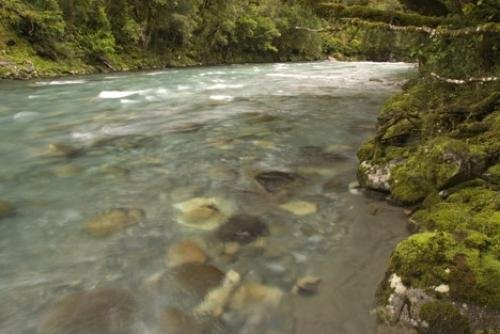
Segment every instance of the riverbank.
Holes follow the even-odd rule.
[[[378,308],[381,318],[391,324],[401,324],[428,333],[464,333],[499,330],[500,326],[500,177],[500,84],[496,82],[458,85],[426,78],[421,78],[408,83],[402,93],[390,99],[380,111],[376,136],[362,146],[358,153],[360,162],[358,177],[363,187],[389,193],[391,201],[409,207],[409,227],[416,233],[398,245],[391,257],[388,271],[378,293]]]

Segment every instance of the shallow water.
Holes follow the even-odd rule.
[[[55,300],[72,293],[97,287],[125,287],[131,290],[141,307],[133,333],[162,333],[157,314],[167,306],[175,306],[187,312],[200,300],[180,293],[170,280],[159,289],[148,285],[152,277],[170,274],[164,260],[166,251],[177,239],[200,239],[209,251],[210,262],[226,272],[234,268],[246,282],[257,282],[280,288],[285,294],[280,306],[255,320],[227,313],[214,326],[213,333],[370,333],[375,331],[375,322],[371,312],[376,286],[383,276],[386,262],[395,244],[406,235],[404,216],[401,210],[349,187],[355,179],[356,148],[373,133],[377,113],[384,100],[397,92],[413,66],[399,63],[317,63],[246,65],[95,76],[38,82],[0,82],[0,199],[16,204],[17,214],[0,220],[0,333],[35,333],[39,319]],[[220,255],[221,243],[211,232],[178,225],[178,211],[173,205],[197,197],[219,197],[235,212],[257,215],[269,226],[270,236],[241,248],[237,258],[230,261]],[[84,231],[83,222],[109,208],[143,208],[147,217],[143,222],[105,238],[94,238]],[[301,178],[300,185],[283,194],[269,194],[255,184],[255,174],[275,170],[297,173]],[[307,298],[290,293],[297,278],[313,275],[322,278],[318,293]],[[293,200],[300,200],[319,205],[316,213],[300,216],[282,210],[278,206]],[[47,146],[55,143],[63,143],[81,150],[73,157],[48,157]],[[324,159],[324,152],[342,157],[338,159]]]

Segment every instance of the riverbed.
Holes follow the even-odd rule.
[[[0,199],[15,205],[15,213],[0,220],[0,333],[40,333],[40,322],[62,297],[102,287],[126,289],[135,302],[131,333],[168,333],[174,318],[164,316],[165,309],[175,309],[189,317],[207,294],[197,295],[178,276],[167,251],[183,239],[197,244],[207,257],[203,262],[225,274],[232,270],[240,276],[239,286],[251,283],[280,292],[275,304],[265,297],[246,298],[253,305],[235,306],[228,298],[221,313],[203,317],[209,333],[374,333],[376,325],[372,310],[377,284],[382,280],[390,252],[407,234],[403,209],[388,205],[381,196],[364,192],[356,187],[356,149],[374,133],[377,114],[386,99],[398,92],[414,66],[401,63],[339,62],[220,66],[20,82],[0,81]],[[221,238],[220,227],[237,215],[257,218],[264,228],[244,238]],[[88,227],[114,209],[116,213],[140,212],[140,218],[97,233]],[[314,279],[311,291],[297,291],[296,282],[302,278]],[[203,205],[202,217],[193,218],[189,211]]]

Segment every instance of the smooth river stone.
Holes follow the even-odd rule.
[[[284,293],[278,288],[264,285],[257,283],[245,283],[240,286],[233,294],[229,303],[230,309],[245,314],[249,314],[269,309],[276,308],[280,303]]]
[[[285,204],[281,205],[280,204],[280,208],[284,210],[299,216],[304,216],[316,213],[318,209],[318,205],[314,203],[303,201],[292,201]]]
[[[212,230],[216,228],[227,219],[226,213],[224,212],[230,211],[229,205],[218,198],[195,198],[175,205],[176,208],[182,212],[178,217],[177,220],[179,224],[202,230]]]
[[[166,258],[166,263],[168,267],[174,267],[189,263],[205,263],[208,259],[208,255],[201,246],[197,243],[193,241],[188,240],[184,240],[175,244],[168,250]]]
[[[160,320],[161,329],[164,330],[164,333],[173,334],[201,334],[206,332],[206,326],[202,323],[198,322],[194,317],[176,308],[172,307],[168,307],[161,313]]]
[[[85,230],[91,235],[99,238],[108,236],[121,231],[132,225],[139,223],[145,219],[145,212],[141,209],[134,209],[117,208],[115,209],[111,209],[85,222],[84,225]]]
[[[64,157],[69,158],[74,157],[81,153],[81,150],[77,148],[73,147],[69,145],[56,143],[57,144],[49,144],[47,148],[46,155],[52,157]]]
[[[249,243],[261,236],[268,234],[268,226],[257,217],[249,215],[239,214],[241,215],[235,215],[229,218],[227,222],[220,226],[215,235],[221,240],[225,242],[238,242],[244,244]]]
[[[199,263],[189,263],[175,267],[172,272],[177,282],[185,289],[194,293],[197,297],[202,297],[210,290],[219,285],[222,281],[225,275],[223,272],[216,267],[211,265]]]
[[[265,172],[258,174],[255,178],[258,184],[262,186],[266,191],[272,193],[277,192],[286,188],[292,184],[300,179],[300,177],[298,174],[279,171],[268,171],[270,172]]]
[[[3,201],[0,200],[0,219],[1,219],[10,215],[14,213],[15,211],[15,209],[10,203]]]
[[[54,304],[41,319],[39,323],[38,330],[38,334],[131,334],[130,328],[134,320],[134,316],[136,311],[136,303],[134,298],[128,290],[113,288],[103,288],[94,290],[73,294],[63,298]]]
[[[350,160],[346,155],[334,152],[330,152],[326,151],[321,147],[313,146],[300,147],[299,159],[305,163],[313,165],[329,165],[340,162]]]

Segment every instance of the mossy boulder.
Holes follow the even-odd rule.
[[[422,330],[422,334],[446,334],[450,333],[457,334],[470,334],[471,332],[469,326],[468,319],[458,311],[456,307],[448,303],[440,301],[434,301],[423,305],[420,310],[420,318],[427,323],[427,327]]]
[[[426,232],[414,235],[399,244],[391,257],[389,272],[395,273],[401,277],[404,284],[412,287],[426,289],[431,293],[437,293],[435,287],[445,284],[449,286],[449,296],[454,300],[477,303],[495,309],[500,309],[500,259],[490,251],[483,251],[481,238],[473,234],[467,243],[467,237],[444,232]],[[478,241],[479,248],[475,248],[471,240]]]
[[[14,206],[7,202],[0,200],[0,219],[1,219],[8,216],[13,214],[15,211],[15,210]]]
[[[393,168],[391,178],[389,182],[392,195],[394,199],[403,203],[414,203],[423,199],[430,193],[434,191],[449,187],[472,178],[482,173],[486,166],[486,155],[482,152],[478,150],[474,150],[468,145],[465,142],[445,137],[439,137],[424,146],[420,147],[416,153],[412,155],[403,163]]]

